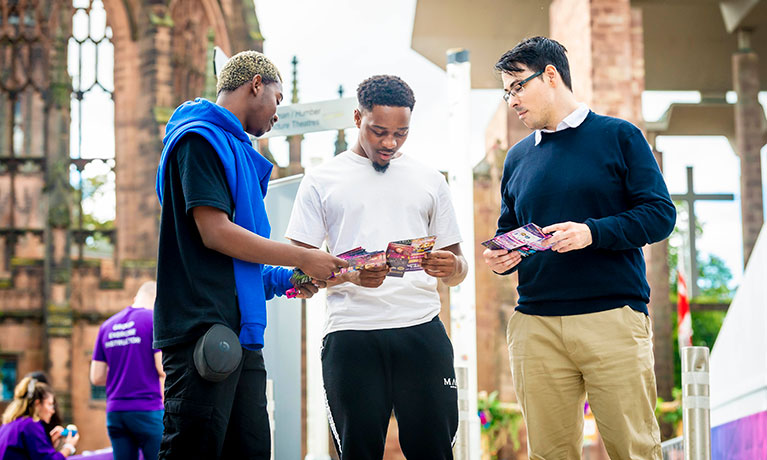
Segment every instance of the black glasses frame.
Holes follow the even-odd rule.
[[[536,77],[540,76],[545,71],[543,70],[537,72],[522,80],[513,86],[514,89],[504,93],[503,97],[504,101],[508,103],[511,97],[514,97],[525,87],[523,86]]]

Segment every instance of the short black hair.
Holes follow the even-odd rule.
[[[361,108],[369,111],[376,105],[395,107],[408,107],[412,110],[414,108],[415,100],[413,92],[409,85],[397,76],[387,75],[376,75],[365,80],[357,87],[357,96],[358,102]]]
[[[540,36],[536,36],[522,41],[501,57],[495,65],[495,69],[502,73],[515,73],[523,70],[519,65],[523,65],[534,72],[543,71],[547,65],[553,65],[559,73],[565,85],[572,91],[572,86],[568,59],[566,54],[567,50],[563,45],[552,39]]]

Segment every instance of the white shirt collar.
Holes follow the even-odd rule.
[[[590,110],[588,106],[584,103],[579,103],[575,110],[568,115],[559,123],[554,131],[545,129],[539,130],[535,130],[534,134],[535,136],[535,144],[536,146],[542,141],[542,133],[548,133],[561,131],[565,129],[578,127],[586,118]]]

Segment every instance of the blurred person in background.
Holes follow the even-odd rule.
[[[106,387],[107,430],[111,441],[115,460],[137,460],[140,449],[145,459],[157,459],[163,430],[163,412],[162,389],[165,377],[162,364],[162,352],[152,347],[153,331],[153,310],[156,293],[156,282],[148,281],[141,285],[132,304],[106,320],[100,328],[94,347],[90,370],[90,379],[92,384]]]
[[[18,383],[14,391],[14,398],[3,414],[0,429],[0,457],[4,460],[30,460],[34,459],[47,460],[59,460],[75,454],[80,435],[75,431],[70,433],[64,438],[61,448],[57,450],[54,446],[62,440],[62,430],[60,426],[55,428],[53,432],[46,432],[43,423],[50,423],[55,412],[54,395],[50,387],[34,378],[27,376]]]
[[[63,431],[63,424],[59,415],[57,402],[54,396],[54,407],[56,411],[51,417],[49,422],[41,421],[46,433],[53,433],[55,430],[59,432]],[[50,380],[44,372],[39,370],[28,373],[25,377],[30,377],[44,384],[51,386]]]

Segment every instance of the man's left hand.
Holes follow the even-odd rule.
[[[542,229],[544,233],[554,233],[550,241],[553,245],[550,249],[559,253],[563,253],[584,248],[592,244],[592,237],[590,228],[586,224],[571,222],[564,222],[550,225]]]
[[[453,252],[445,250],[437,250],[426,254],[421,262],[421,266],[428,275],[435,277],[442,278],[449,277],[455,274],[458,269],[458,259]]]
[[[312,282],[295,285],[294,286],[297,292],[296,298],[305,299],[311,298],[314,294],[318,292],[319,288],[324,287],[325,283],[324,281],[319,281],[313,280]]]

